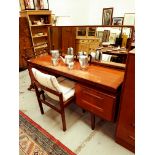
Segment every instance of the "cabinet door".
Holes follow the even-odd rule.
[[[59,27],[51,27],[51,32],[50,30],[51,36],[50,34],[51,38],[50,42],[51,40],[51,49],[61,49],[61,38],[62,40],[61,35],[61,28]]]
[[[88,52],[89,50],[89,45],[86,43],[77,43],[76,46],[76,52],[83,51],[84,52]]]
[[[67,52],[67,50],[70,46],[71,47],[75,50],[75,42],[76,32],[75,27],[62,27],[62,47],[63,51]]]

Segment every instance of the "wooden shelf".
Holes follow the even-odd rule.
[[[45,44],[35,47],[34,48],[34,49],[38,49],[47,47],[47,46],[46,42]]]
[[[126,64],[114,62],[109,62],[101,61],[101,63],[103,63],[105,65],[117,68],[124,69],[125,69],[126,65]]]
[[[47,33],[46,35],[35,35],[31,37],[35,38],[46,37],[47,37]]]
[[[35,25],[31,25],[31,27],[35,27],[46,26],[50,26],[52,24],[43,24],[39,25],[35,24],[37,25],[33,24]]]

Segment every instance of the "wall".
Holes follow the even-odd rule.
[[[102,23],[102,14],[103,8],[113,7],[114,9],[113,16],[115,17],[119,17],[124,16],[124,13],[134,13],[135,11],[134,0],[49,0],[49,7],[56,16],[70,16],[71,21],[71,25],[101,25]]]

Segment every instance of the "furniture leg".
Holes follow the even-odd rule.
[[[30,77],[31,83],[28,89],[30,92],[32,88],[33,90],[34,88],[34,87],[31,76],[31,72],[28,64],[27,63],[29,76]]]
[[[85,113],[87,111],[84,109],[82,109],[82,112]]]
[[[44,114],[44,112],[42,104],[39,98],[40,95],[38,90],[35,86],[35,90],[37,98],[39,105],[41,113],[42,114]]]
[[[61,113],[62,123],[63,127],[63,131],[66,131],[66,125],[65,114],[64,109]]]
[[[33,89],[34,89],[34,85],[31,83],[28,89],[30,92],[32,88]]]
[[[40,100],[38,101],[41,113],[42,114],[44,114],[44,112],[42,104]]]
[[[95,115],[91,113],[90,112],[91,118],[91,127],[93,131],[95,128]]]

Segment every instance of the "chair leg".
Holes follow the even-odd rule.
[[[28,89],[30,92],[33,88],[34,90],[34,84],[33,86],[32,82]]]
[[[31,91],[31,89],[34,89],[34,86],[32,81],[31,72],[28,66],[28,71],[31,82],[30,86],[29,86],[28,90]]]
[[[66,131],[66,123],[65,116],[65,112],[66,111],[62,110],[61,115],[63,128],[63,131]]]
[[[91,127],[93,131],[95,128],[95,115],[91,113],[90,112],[91,118]]]
[[[85,113],[87,111],[84,109],[82,109],[82,112]]]
[[[38,100],[39,105],[41,113],[42,114],[44,114],[44,112],[42,104],[40,100]]]
[[[35,90],[38,102],[41,113],[42,114],[44,114],[44,112],[42,104],[39,98],[40,97],[39,92],[36,86],[35,89]]]

